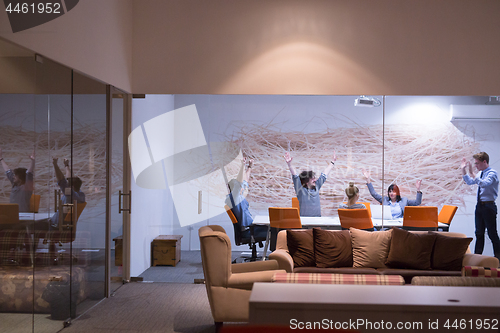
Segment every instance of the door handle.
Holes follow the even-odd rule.
[[[121,214],[122,211],[126,211],[130,213],[131,213],[131,191],[128,192],[130,193],[122,193],[121,189],[119,192],[119,213]],[[128,203],[129,201],[128,207],[130,208],[126,209],[122,208],[122,196],[128,196]]]

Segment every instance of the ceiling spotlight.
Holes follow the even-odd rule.
[[[368,97],[363,95],[358,98],[356,98],[354,104],[355,106],[370,107],[377,107],[381,105],[381,103],[379,99],[372,97]]]

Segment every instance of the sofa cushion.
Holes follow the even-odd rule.
[[[432,251],[437,234],[425,233],[422,234],[414,233],[395,227],[392,230],[392,236],[389,254],[386,263],[386,265],[392,268],[414,269],[429,270],[431,269],[431,259]]]
[[[392,230],[373,232],[356,229],[351,227],[349,230],[351,235],[353,254],[353,267],[358,268],[382,268],[386,267],[385,263],[389,252],[389,246],[390,246]]]
[[[282,283],[318,284],[345,284],[368,285],[404,285],[404,280],[401,276],[397,275],[364,274],[334,274],[312,273],[276,273],[273,277],[273,282]]]
[[[412,279],[411,284],[414,285],[437,286],[464,286],[487,287],[500,287],[500,279],[492,279],[484,277],[480,277],[448,276],[417,276]]]
[[[371,268],[357,268],[351,267],[333,268],[329,268],[307,267],[294,267],[293,273],[320,273],[343,274],[381,274],[377,269]]]
[[[472,238],[467,238],[449,237],[438,233],[430,232],[429,233],[435,234],[436,238],[431,258],[431,265],[432,269],[455,271],[461,271],[463,258],[467,250]]]
[[[315,266],[314,250],[313,233],[312,228],[307,230],[287,230],[286,237],[287,235],[287,244],[290,255],[292,258],[294,263],[294,267],[308,267]]]
[[[411,284],[411,281],[414,276],[460,276],[462,273],[455,271],[433,270],[407,269],[386,268],[377,269],[377,273],[384,275],[401,275],[404,279],[406,284]]]
[[[337,267],[353,267],[353,259],[351,241],[351,237],[348,230],[336,231],[329,231],[316,228],[313,229],[314,247],[314,254],[316,267],[322,268]]]

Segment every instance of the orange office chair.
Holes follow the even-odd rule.
[[[443,228],[444,231],[448,231],[449,226],[458,208],[457,206],[447,205],[443,205],[443,206],[438,216],[438,222],[440,222],[448,225],[448,228]]]
[[[40,203],[41,195],[33,194],[32,195],[30,199],[30,212],[38,213]]]
[[[0,224],[14,224],[19,222],[19,204],[3,203],[1,204],[0,205]]]
[[[300,206],[299,201],[297,197],[293,197],[292,200],[292,207],[297,208],[299,212],[299,216],[300,214]]]
[[[14,264],[19,264],[23,259],[28,258],[27,253],[23,250],[29,242],[28,232],[19,225],[19,204],[3,203],[0,206],[0,263],[3,264],[4,260],[8,260]]]
[[[351,227],[364,230],[370,231],[374,231],[373,223],[371,219],[369,209],[338,209],[338,213],[342,229],[348,229]]]
[[[404,210],[403,225],[403,229],[408,230],[429,230],[436,231],[438,227],[438,211],[437,207],[433,206],[406,206]]]
[[[294,207],[269,207],[269,216],[270,224],[271,228],[286,229],[301,229],[302,227],[298,209]]]
[[[285,229],[301,229],[302,226],[299,213],[299,209],[294,207],[269,207],[270,234],[270,250],[274,251],[276,248],[277,235],[280,230]]]
[[[259,259],[257,255],[257,248],[256,244],[259,243],[259,247],[263,247],[262,242],[266,240],[266,238],[254,237],[254,230],[253,226],[250,226],[249,231],[242,232],[241,225],[230,208],[225,204],[225,210],[233,224],[235,244],[237,246],[248,244],[252,252],[251,257],[245,259],[249,261],[255,261]],[[234,263],[238,260],[234,258],[233,263]]]
[[[76,214],[71,212],[66,215],[63,220],[59,219],[59,230],[53,230],[48,232],[48,237],[47,235],[45,240],[49,242],[49,260],[53,260],[56,265],[58,259],[56,255],[56,242],[61,248],[63,243],[70,243],[74,241],[76,237],[77,222],[78,222],[80,216],[87,204],[86,202],[82,203],[77,203],[75,199],[73,207],[76,207]],[[60,213],[60,217],[63,215]],[[60,210],[62,210],[62,206]]]

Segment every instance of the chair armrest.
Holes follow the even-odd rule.
[[[232,274],[228,281],[227,288],[233,288],[240,289],[251,290],[253,286],[253,283],[258,282],[272,282],[274,277],[275,273],[286,273],[282,270],[272,270],[270,271],[252,272],[244,273]]]
[[[275,270],[279,269],[278,262],[274,260],[268,260],[266,261],[258,261],[232,264],[231,267],[231,271],[233,274],[238,273],[253,272],[260,271]]]
[[[287,251],[282,249],[277,249],[277,250],[273,252],[269,255],[269,259],[271,260],[275,260],[278,262],[279,268],[284,270],[288,273],[292,273],[293,271],[294,266],[293,259]]]
[[[463,259],[462,266],[473,266],[488,267],[495,268],[499,267],[499,260],[495,257],[477,254],[466,253]]]

